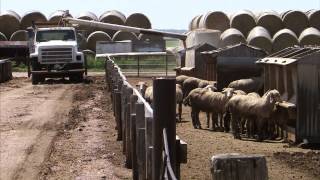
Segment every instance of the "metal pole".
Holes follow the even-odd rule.
[[[137,56],[138,60],[137,59],[138,63],[137,61],[138,65],[138,78],[140,75],[140,56]]]

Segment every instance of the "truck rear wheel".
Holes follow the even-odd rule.
[[[39,82],[39,75],[34,74],[33,73],[31,77],[32,83],[33,85],[37,85]]]
[[[83,82],[83,73],[75,73],[77,74],[73,74],[69,76],[69,80],[72,82],[74,82],[78,83]]]

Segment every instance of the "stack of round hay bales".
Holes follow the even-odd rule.
[[[30,11],[26,13],[25,13],[21,19],[21,21],[20,26],[22,30],[28,29],[27,28],[32,26],[32,22],[47,22],[47,19],[45,15],[38,11]]]
[[[293,47],[291,46],[297,45],[299,44],[298,39],[295,33],[289,29],[283,29],[279,31],[273,36],[272,44],[273,42],[273,47],[272,51],[275,52],[279,51],[288,47]]]
[[[283,28],[283,25],[282,20],[280,16],[277,12],[273,11],[269,11],[271,12],[264,12],[259,15],[257,19],[257,25],[260,26],[261,26],[268,30],[271,36],[272,36],[277,32]]]
[[[320,45],[320,31],[318,29],[311,27],[306,29],[300,34],[299,38],[299,42],[301,46],[310,45]]]
[[[93,21],[98,21],[98,20],[97,16],[93,13],[88,11],[84,12],[83,12],[78,15],[77,18],[78,19]],[[84,33],[86,37],[96,30],[96,28],[84,26],[79,26],[79,28],[77,29],[84,31]]]
[[[191,21],[189,25],[189,30],[194,30],[199,28],[199,23],[202,17],[202,15],[198,15],[194,17]]]
[[[65,12],[64,10],[58,10],[50,14],[48,18],[48,22],[52,23],[56,23],[58,24],[61,20]],[[68,17],[74,17],[70,14],[68,14]]]
[[[320,10],[312,10],[307,13],[308,14],[308,18],[310,27],[313,27],[318,29],[319,31],[320,29]]]
[[[262,49],[269,53],[271,52],[272,48],[272,41],[271,37],[269,33],[265,28],[260,26],[257,26],[251,30],[247,38],[247,40],[248,44]]]
[[[293,11],[288,11],[284,13],[282,18],[284,26],[288,29],[292,30],[297,36],[299,36],[301,32],[309,26],[308,18],[306,14],[305,13],[301,11],[296,11],[297,10]]]
[[[28,39],[28,32],[25,30],[19,30],[15,32],[11,35],[10,40],[11,41],[27,41]]]
[[[16,12],[8,10],[9,11],[2,12],[0,16],[0,32],[1,32],[5,35],[8,40],[12,34],[16,31],[19,30],[20,24],[20,17]]]
[[[0,33],[0,41],[7,41],[8,40],[5,35],[1,32]]]
[[[138,40],[138,38],[135,33],[129,32],[120,31],[116,32],[113,36],[112,41],[120,41],[129,40],[134,41]]]
[[[145,28],[146,29],[151,29],[152,27],[151,23],[147,16],[141,13],[134,13],[127,17],[125,24],[125,25],[133,27]]]
[[[231,19],[230,20],[230,26],[237,29],[246,37],[247,37],[249,33],[256,25],[255,15],[250,11],[246,10],[242,10],[244,11],[240,11],[232,15]]]
[[[221,30],[219,31],[223,32],[227,29],[230,28],[230,21],[227,15],[224,13],[220,11],[212,11],[214,12],[209,12],[201,17],[200,21],[199,22],[199,28],[212,29],[217,30]]]
[[[126,19],[125,15],[120,12],[115,10],[110,10],[112,11],[108,11],[104,12],[99,18],[100,23],[101,22],[115,24],[120,25],[124,25],[126,20]],[[103,29],[100,30],[108,33],[111,38],[116,32],[117,31],[111,30]]]
[[[246,43],[246,39],[240,31],[234,28],[229,28],[222,33],[220,37],[221,39],[221,46],[223,47],[231,45],[233,45],[241,43]]]
[[[109,35],[105,32],[101,31],[96,31],[92,33],[88,36],[87,41],[87,48],[93,51],[96,51],[96,42],[99,41],[111,41],[111,39]]]

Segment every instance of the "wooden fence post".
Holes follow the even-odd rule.
[[[259,155],[251,155],[231,154],[219,154],[221,155],[216,155],[211,158],[211,166],[212,180],[268,180],[268,173],[265,156]]]
[[[138,99],[139,98],[135,95],[131,95],[130,98],[131,120],[130,125],[130,146],[131,152],[132,166],[133,178],[134,180],[138,180],[139,176],[138,175],[137,156],[136,151],[136,103]]]
[[[125,85],[123,85],[121,91],[122,91],[121,102],[122,110],[121,114],[122,130],[122,138],[123,138],[122,142],[123,146],[122,145],[123,149],[123,153],[125,154],[126,150],[126,121],[128,108],[127,103],[127,99],[126,101],[127,95],[127,86]]]
[[[148,117],[144,120],[146,120],[146,131],[145,135],[146,145],[146,176],[148,180],[151,180],[152,178],[152,166],[153,162],[152,160],[153,148],[152,137],[153,132],[152,130],[153,118],[149,117]]]
[[[122,130],[121,113],[122,110],[120,109],[122,108],[121,105],[121,93],[118,88],[115,92],[115,97],[114,95],[115,102],[114,100],[115,104],[115,116],[117,132],[117,139],[118,141],[122,140]]]
[[[130,169],[132,168],[132,158],[131,149],[132,151],[131,144],[131,137],[130,139],[131,133],[131,116],[131,112],[133,109],[131,107],[130,98],[133,93],[133,89],[129,87],[127,89],[127,98],[126,96],[127,110],[128,110],[127,112],[125,126],[126,136],[126,167]]]
[[[136,146],[137,162],[138,166],[139,180],[146,180],[146,158],[145,153],[146,155],[145,133],[145,108],[143,103],[136,103]]]
[[[163,128],[167,129],[169,152],[172,167],[174,172],[176,167],[176,124],[175,126],[176,120],[176,89],[175,91],[176,85],[176,80],[174,79],[162,78],[158,78],[153,80],[153,101],[154,111],[153,113],[154,117],[154,121],[152,126],[153,132],[152,138],[153,142],[153,153],[152,158],[153,162],[152,169],[152,180],[160,180],[161,174],[161,169],[163,165],[162,163],[163,143]]]

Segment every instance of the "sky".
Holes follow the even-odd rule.
[[[293,9],[298,10],[320,9],[320,0],[161,0],[157,1],[147,0],[0,0],[1,11],[8,10],[13,10],[22,16],[26,12],[32,10],[39,10],[47,16],[56,10],[64,10],[68,9],[73,16],[77,16],[80,12],[89,11],[94,12],[99,17],[104,12],[108,10],[119,10],[127,16],[133,13],[140,12],[148,16],[154,29],[187,29],[189,23],[193,17],[200,14],[204,14],[209,11],[222,11],[230,14],[240,10],[248,9],[256,12],[268,10],[275,10],[279,12]]]

